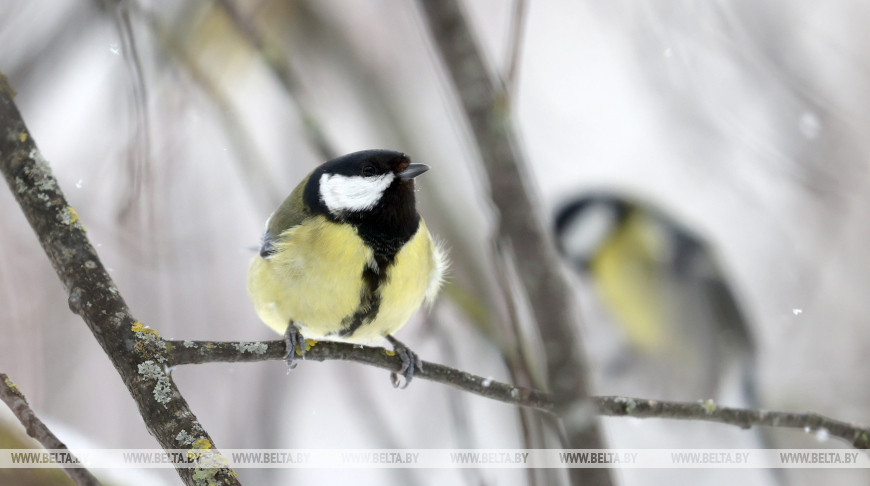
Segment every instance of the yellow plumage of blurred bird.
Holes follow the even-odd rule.
[[[671,399],[728,398],[733,404],[756,405],[755,348],[747,320],[711,248],[701,237],[651,205],[610,192],[600,191],[572,199],[560,207],[556,214],[554,232],[561,251],[579,273],[593,284],[600,302],[620,329],[627,345],[622,362],[634,362],[636,372],[657,378],[647,384]]]

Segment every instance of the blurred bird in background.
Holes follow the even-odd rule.
[[[756,406],[755,348],[746,318],[710,246],[700,237],[655,207],[611,192],[595,192],[572,199],[557,210],[554,229],[560,250],[579,274],[590,282],[606,314],[620,330],[618,352],[612,353],[603,366],[603,383],[612,382],[608,377],[639,373],[647,390],[622,390],[618,392],[631,394],[646,393],[663,399],[680,400],[718,399],[734,406]]]

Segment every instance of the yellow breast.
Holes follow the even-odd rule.
[[[421,304],[433,277],[440,278],[440,271],[433,243],[422,220],[417,232],[396,255],[378,290],[381,299],[378,313],[372,321],[363,324],[351,336],[341,337],[334,334],[342,330],[342,321],[357,311],[365,285],[362,276],[365,265],[373,259],[373,252],[363,241],[352,226],[333,223],[320,215],[284,232],[276,244],[277,252],[267,259],[256,256],[251,262],[248,281],[248,291],[258,315],[269,327],[282,334],[291,320],[298,326],[304,337],[312,339],[325,339],[365,343],[398,330]]]
[[[361,342],[396,332],[421,305],[433,280],[441,277],[434,245],[422,218],[417,232],[412,238],[397,254],[392,265],[388,268],[386,282],[380,286],[381,301],[380,309],[373,322],[360,328],[355,335]]]
[[[655,236],[636,214],[632,214],[618,235],[610,239],[593,261],[593,273],[597,279],[596,283],[605,301],[619,324],[623,326],[626,336],[633,345],[641,349],[650,350],[663,346],[664,311],[657,296],[658,277],[656,271],[655,246],[661,244],[655,240]]]

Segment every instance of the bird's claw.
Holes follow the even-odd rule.
[[[297,326],[292,322],[290,322],[285,332],[284,336],[286,351],[284,359],[288,367],[288,371],[295,368],[297,364],[295,361],[297,348],[298,347],[300,356],[304,359],[306,350],[305,345],[305,341]]]
[[[400,357],[402,365],[398,372],[391,372],[390,380],[394,388],[399,388],[403,389],[407,387],[413,378],[415,371],[419,370],[422,371],[422,361],[419,356],[402,343],[388,334],[387,339],[393,346],[393,351]],[[400,382],[399,375],[404,376],[404,385]]]

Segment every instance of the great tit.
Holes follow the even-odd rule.
[[[654,393],[660,393],[671,399],[717,398],[738,401],[747,406],[756,406],[754,367],[755,348],[745,317],[708,244],[684,226],[651,205],[607,192],[597,192],[569,201],[556,211],[554,232],[561,251],[579,273],[591,281],[606,311],[622,330],[626,350],[631,356],[634,372],[644,374]]]
[[[259,252],[250,263],[247,289],[258,316],[271,328],[285,336],[288,366],[293,367],[296,347],[303,358],[307,339],[371,344],[386,337],[402,360],[402,373],[407,387],[420,363],[418,356],[392,336],[425,301],[431,302],[438,292],[446,264],[442,250],[429,233],[423,219],[416,210],[414,178],[427,171],[429,166],[412,162],[405,154],[387,150],[365,150],[338,157],[322,164],[301,181],[267,221]],[[391,373],[393,386],[400,385],[397,374]]]

